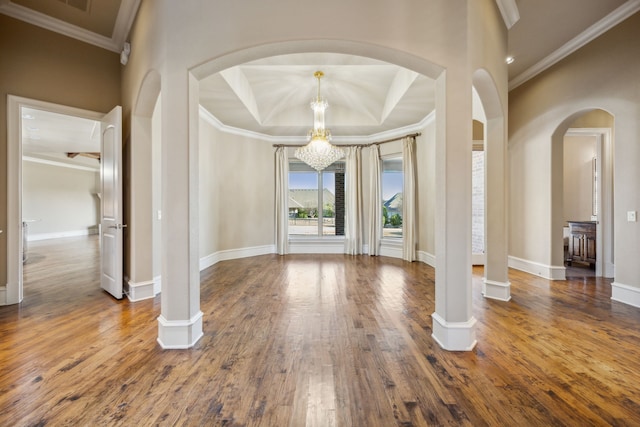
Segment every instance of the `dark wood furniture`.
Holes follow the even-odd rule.
[[[567,261],[570,263],[574,262],[586,264],[593,266],[596,262],[596,221],[568,221],[569,227],[569,235],[568,256]]]

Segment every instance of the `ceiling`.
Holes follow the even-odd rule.
[[[201,80],[201,104],[219,126],[229,129],[253,132],[266,137],[300,137],[305,135],[312,124],[312,114],[308,104],[316,95],[317,83],[312,74],[317,70],[323,70],[326,76],[322,80],[322,95],[328,100],[327,123],[337,142],[339,138],[382,135],[392,130],[416,128],[434,108],[433,80],[394,65],[361,57],[336,54],[297,54],[269,58],[241,65]],[[506,22],[511,25],[508,31],[508,53],[516,59],[509,67],[509,89],[517,87],[640,9],[640,0],[496,0]],[[141,0],[0,0],[0,12],[116,52],[121,51]],[[46,125],[38,123],[37,128],[44,129]]]

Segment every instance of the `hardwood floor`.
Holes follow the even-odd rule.
[[[382,257],[331,255],[269,255],[222,262],[202,272],[201,299],[205,335],[192,350],[161,350],[156,342],[160,297],[140,302],[117,301],[99,289],[97,267],[85,267],[96,258],[96,239],[79,238],[62,247],[49,243],[31,244],[31,258],[25,267],[25,300],[21,305],[0,307],[0,425],[247,426],[424,426],[428,425],[533,426],[640,425],[640,309],[610,301],[610,281],[593,278],[553,282],[511,270],[512,300],[508,303],[484,299],[481,295],[482,269],[474,268],[473,290],[478,344],[473,352],[446,352],[431,339],[431,314],[434,310],[434,270],[426,265]]]

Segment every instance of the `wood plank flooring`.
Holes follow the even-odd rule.
[[[25,268],[25,300],[21,305],[0,307],[0,426],[55,426],[366,426],[537,426],[640,425],[640,309],[610,301],[610,281],[592,278],[553,282],[511,270],[512,301],[505,303],[481,297],[482,268],[474,268],[473,308],[476,319],[478,344],[473,352],[446,352],[433,341],[430,316],[434,309],[434,270],[427,265],[382,257],[331,255],[269,255],[222,262],[202,272],[201,297],[205,335],[192,350],[161,350],[156,342],[160,297],[140,302],[117,301],[99,289],[96,239],[76,238],[58,242],[33,242],[30,247],[30,258]]]

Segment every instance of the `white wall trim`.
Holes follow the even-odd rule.
[[[0,13],[4,14],[42,28],[112,51],[118,53],[122,50],[124,41],[130,30],[137,12],[141,0],[123,0],[114,27],[114,31],[111,38],[104,36],[57,19],[23,6],[7,1],[0,2]]]
[[[127,290],[126,295],[131,302],[139,301],[153,298],[156,296],[155,289],[155,282],[154,280],[136,283],[126,280]]]
[[[484,253],[472,253],[471,257],[472,263],[472,265],[484,266],[485,264],[486,254]]]
[[[477,343],[476,336],[476,320],[473,316],[467,322],[447,322],[438,314],[434,312],[431,316],[432,318],[432,328],[433,332],[432,337],[443,349],[451,351],[471,351]]]
[[[161,288],[162,278],[161,276],[157,276],[153,278],[154,288],[154,294],[157,295],[161,293]]]
[[[212,266],[221,261],[250,257],[275,253],[275,245],[266,245],[260,246],[253,247],[219,251],[200,258],[199,265],[200,271]]]
[[[424,251],[417,251],[417,257],[418,261],[422,262],[434,268],[435,268],[436,259],[435,255],[432,254]]]
[[[628,285],[617,282],[613,282],[611,285],[612,289],[612,293],[611,300],[619,302],[640,308],[640,288],[638,287]]]
[[[28,242],[61,238],[94,235],[98,234],[98,225],[90,227],[86,229],[65,231],[58,232],[44,233],[29,233],[27,236],[27,240]]]
[[[562,266],[552,266],[512,256],[508,256],[508,267],[526,272],[550,280],[565,280],[566,267]]]
[[[388,239],[382,239],[380,246],[380,255],[390,257],[396,258],[403,259],[403,241],[400,239],[396,240]]]
[[[493,299],[507,302],[511,299],[510,292],[510,282],[500,282],[489,280],[485,278],[483,280],[483,286],[482,293],[485,298]]]
[[[203,335],[203,313],[200,311],[190,319],[186,320],[167,320],[162,314],[157,318],[158,322],[158,336],[157,341],[163,349],[184,349],[193,347],[196,343]]]
[[[512,26],[519,21],[520,17],[519,10],[515,0],[496,0],[497,5],[499,9],[507,29],[511,29]]]
[[[307,140],[306,136],[274,136],[225,125],[208,111],[208,110],[201,105],[199,107],[199,117],[222,132],[264,141],[274,144],[305,144]],[[332,142],[338,145],[342,144],[369,144],[378,141],[403,136],[409,133],[418,132],[422,132],[426,126],[435,120],[435,109],[418,123],[395,129],[366,136],[333,136]]]
[[[636,0],[629,0],[615,10],[572,39],[543,59],[535,64],[531,67],[509,81],[508,88],[509,91],[524,83],[547,69],[604,33],[640,10],[640,1]]]

